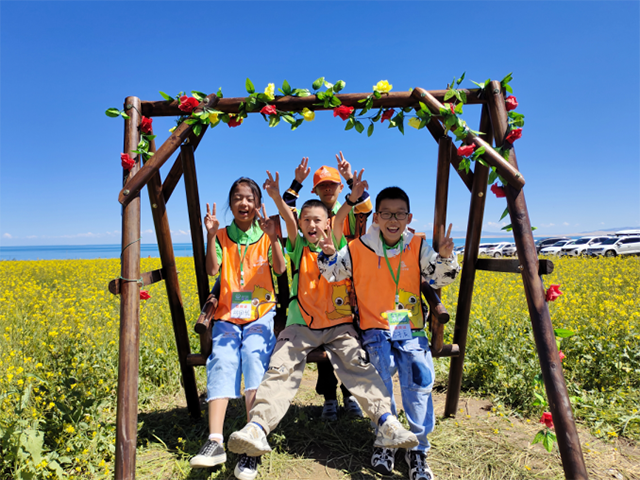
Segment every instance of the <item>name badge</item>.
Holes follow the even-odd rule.
[[[402,310],[395,310],[386,312],[382,315],[387,319],[391,336],[391,340],[410,340],[412,337],[412,333],[410,319],[411,314],[409,310],[404,309]]]
[[[251,319],[255,317],[255,307],[252,303],[252,292],[232,292],[232,306],[230,316],[237,319]]]

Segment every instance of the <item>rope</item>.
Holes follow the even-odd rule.
[[[125,282],[135,282],[144,287],[144,282],[142,276],[138,279],[130,279],[119,276],[118,279],[120,279]],[[122,249],[120,257],[122,263],[122,257],[124,253],[124,252],[128,247],[141,240],[141,237],[136,240],[133,241],[128,244]]]

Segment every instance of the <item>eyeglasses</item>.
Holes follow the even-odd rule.
[[[388,220],[394,217],[398,220],[401,221],[401,220],[405,220],[409,214],[408,212],[399,212],[395,213],[387,212],[377,212],[381,219]]]

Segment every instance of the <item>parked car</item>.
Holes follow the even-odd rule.
[[[560,237],[551,237],[537,240],[535,243],[536,247],[537,253],[540,253],[540,250],[545,247],[548,247],[553,245],[559,241],[564,240],[572,240],[568,237],[562,236]]]
[[[515,243],[509,243],[509,244],[505,246],[502,250],[502,255],[505,256],[512,256],[516,255],[517,251]]]
[[[503,256],[503,249],[510,244],[506,242],[502,242],[494,244],[488,244],[483,247],[485,248],[481,248],[479,253],[497,258]]]
[[[464,254],[465,246],[454,247],[454,253],[459,256],[465,255]]]
[[[612,237],[602,236],[594,237],[590,236],[586,236],[576,240],[573,244],[562,246],[559,255],[563,256],[567,255],[571,256],[586,255],[588,248],[593,247],[600,244],[604,241]]]
[[[551,246],[543,247],[545,248],[540,249],[539,254],[542,255],[558,255],[560,251],[562,246],[569,246],[575,243],[575,240],[562,240],[557,242]]]
[[[640,254],[640,236],[624,236],[622,237],[612,237],[605,240],[599,245],[587,249],[587,255],[597,256],[601,255],[608,256],[627,255]]]
[[[640,234],[640,229],[626,229],[628,230],[623,230],[615,232],[615,235],[620,236],[639,236]]]

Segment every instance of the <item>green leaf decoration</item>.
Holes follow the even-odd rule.
[[[304,121],[304,119],[302,118],[299,119],[298,118],[292,126],[291,125],[291,130],[293,131],[297,129]]]
[[[498,176],[497,172],[495,167],[491,167],[491,169],[488,180],[488,185],[492,185],[494,183]],[[501,216],[501,219],[504,218],[504,213],[502,218]]]
[[[247,78],[245,83],[246,89],[249,94],[255,93],[255,89],[253,84],[249,78]]]
[[[324,77],[320,77],[313,82],[312,86],[313,90],[318,90],[323,85],[324,81]]]
[[[105,111],[106,116],[114,118],[117,117],[120,115],[120,110],[116,108],[110,108]]]
[[[383,112],[383,108],[380,108],[377,114],[371,120],[372,122],[376,122],[380,120],[381,117]]]
[[[364,126],[360,121],[356,121],[355,124],[355,129],[359,132],[357,133],[362,133],[364,130]]]
[[[278,125],[280,121],[280,117],[277,115],[271,115],[269,118],[269,127],[274,127]]]
[[[219,88],[216,94],[216,96],[220,99],[224,98],[223,97],[223,94],[221,88]]]
[[[189,125],[193,125],[199,123],[199,120],[196,118],[189,118],[185,120],[185,124],[186,123]]]
[[[307,89],[294,89],[292,93],[292,95],[294,95],[300,97],[306,97],[311,95],[310,91]]]
[[[331,83],[325,80],[324,83],[325,87],[329,90],[332,90],[334,85]]]
[[[445,102],[455,96],[455,91],[451,88],[447,90],[446,94],[445,92],[444,100]]]
[[[499,220],[499,221],[505,218],[509,213],[508,207],[506,207],[501,216]]]
[[[477,162],[484,166],[488,168],[490,168],[490,166],[485,160],[480,157],[476,158]]]
[[[556,434],[550,431],[548,431],[547,434],[551,439],[551,440],[555,442],[557,441],[557,437]]]
[[[292,89],[286,79],[283,82],[282,88],[282,92],[287,96],[291,95],[292,91]]]
[[[288,114],[284,114],[281,119],[290,124],[294,124],[296,123],[296,119],[292,116]]]
[[[512,72],[511,72],[505,76],[501,81],[501,85],[504,87],[507,84],[513,79]]]
[[[336,107],[340,106],[342,103],[338,97],[332,96],[331,97],[330,102],[331,106]]]
[[[512,224],[509,224],[509,225],[502,227],[501,230],[504,230],[509,232],[513,230]]]
[[[353,128],[355,123],[353,117],[350,117],[347,122],[346,126],[345,127],[345,131],[347,131]]]
[[[191,92],[193,96],[193,97],[197,99],[200,103],[201,102],[205,100],[207,96],[205,93],[197,91],[193,91]]]
[[[554,329],[554,333],[556,337],[563,338],[567,338],[572,336],[576,333],[572,331],[567,329],[559,328],[558,329]]]
[[[457,93],[457,98],[458,98],[460,102],[465,103],[467,102],[467,97],[465,92],[461,90],[458,90]]]
[[[369,137],[373,134],[374,130],[374,123],[371,123],[368,128],[367,131],[367,136]]]
[[[428,121],[425,119],[421,120],[421,121],[419,125],[418,130],[423,128],[427,125]]]
[[[130,119],[130,116],[126,114],[123,112],[121,112],[121,116],[126,119]]]
[[[507,83],[504,87],[507,92],[512,93],[513,93],[513,91],[512,87],[508,84]]]
[[[166,100],[171,102],[175,100],[174,98],[162,91],[159,91],[160,95]]]
[[[456,83],[458,84],[456,85],[460,85],[463,80],[464,80],[466,72],[463,72],[463,73],[459,79],[458,79]]]
[[[471,80],[471,82],[478,86],[480,89],[484,89],[485,88],[485,84],[482,84]]]
[[[347,83],[342,80],[340,80],[334,85],[333,86],[333,91],[337,93],[345,88],[346,84]]]
[[[540,430],[535,436],[533,442],[532,440],[532,444],[536,444],[542,441],[544,437],[544,431]]]
[[[456,105],[454,110],[456,114],[462,114],[463,112],[463,105],[464,104],[460,103]]]
[[[545,432],[544,436],[543,441],[542,440],[543,445],[548,452],[551,452],[553,447],[553,441],[549,435],[548,436],[548,432]]]
[[[320,100],[324,100],[327,94],[324,92],[318,92],[317,95],[317,99]]]
[[[404,135],[404,122],[403,117],[400,117],[399,121],[397,123],[398,130]]]
[[[203,127],[201,123],[194,124],[192,129],[194,133],[196,136],[200,136]]]
[[[377,91],[374,91],[373,94],[376,99],[380,99],[381,97],[381,93]]]

